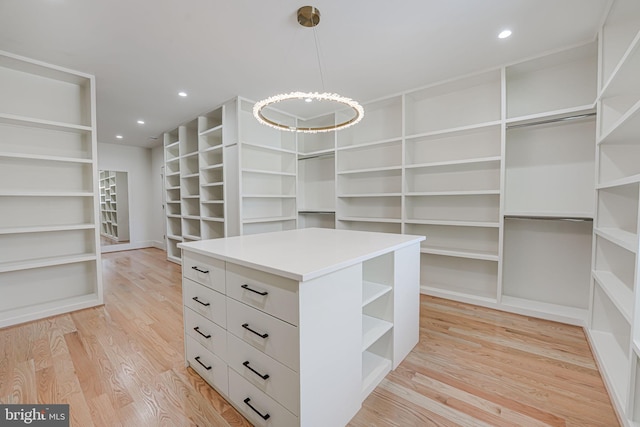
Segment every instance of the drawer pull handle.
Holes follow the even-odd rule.
[[[203,270],[201,269],[197,266],[192,266],[191,268],[196,271],[201,273],[208,274],[209,272],[209,270]]]
[[[195,331],[201,335],[205,338],[207,339],[211,338],[211,336],[210,334],[206,335],[199,330],[199,326],[193,328],[194,330]]]
[[[246,323],[242,325],[242,327],[256,335],[264,339],[265,339],[269,336],[268,333],[261,334],[250,328],[248,323]]]
[[[250,370],[252,372],[264,380],[266,380],[270,377],[269,374],[265,374],[263,375],[259,373],[259,372],[255,370],[250,366],[249,365],[250,362],[249,361],[245,361],[244,363],[243,361],[243,366],[244,366]]]
[[[259,295],[264,296],[268,295],[268,292],[266,291],[258,291],[251,288],[250,288],[248,284],[245,284],[241,285],[241,287],[246,290],[250,291]]]
[[[250,404],[250,398],[246,398],[245,400],[244,398],[244,403],[247,405],[264,420],[266,420],[270,418],[270,414],[267,413],[263,415],[262,413],[261,413],[254,407]]]
[[[195,359],[197,362],[207,370],[211,370],[212,368],[212,366],[207,366],[203,363],[200,360],[200,356],[196,356]]]
[[[210,306],[210,303],[205,303],[199,300],[197,296],[195,297],[192,298],[192,299],[200,304],[204,306]]]

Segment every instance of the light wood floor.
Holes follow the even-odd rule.
[[[70,403],[73,426],[242,426],[249,425],[235,410],[183,363],[182,308],[179,266],[165,261],[165,253],[156,248],[103,254],[105,297],[104,306],[0,330],[0,403]],[[434,298],[421,296],[420,343],[396,371],[392,372],[369,397],[351,424],[355,427],[370,426],[619,426],[582,330],[575,327],[504,313]]]

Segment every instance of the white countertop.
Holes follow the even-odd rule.
[[[278,232],[249,235],[182,243],[177,246],[182,249],[275,274],[299,281],[306,281],[361,262],[391,251],[426,240],[424,236],[407,235],[317,228],[307,228]]]

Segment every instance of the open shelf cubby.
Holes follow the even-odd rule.
[[[552,111],[558,111],[574,107],[593,104],[596,98],[597,80],[597,44],[593,42],[577,48],[566,50],[506,67],[506,98],[507,118],[525,117]]]
[[[618,401],[625,402],[630,379],[630,364],[631,334],[630,325],[611,301],[607,295],[598,285],[594,289],[591,325],[589,336],[596,357],[601,365],[604,379]]]
[[[499,69],[410,92],[405,95],[405,121],[406,135],[415,135],[446,130],[451,130],[500,120],[501,114],[501,74]]]
[[[365,112],[363,120],[356,126],[351,127],[340,132],[337,136],[337,144],[338,148],[387,140],[402,137],[402,97],[396,96],[366,104],[363,107]]]
[[[492,261],[428,254],[422,253],[421,258],[421,277],[422,291],[434,295],[444,297],[452,297],[459,296],[472,299],[476,298],[489,302],[496,302],[497,296],[498,268],[498,262]]]
[[[504,222],[504,237],[502,291],[504,296],[528,300],[568,308],[567,316],[576,309],[583,311],[575,322],[584,321],[589,304],[590,292],[592,220],[506,218]]]

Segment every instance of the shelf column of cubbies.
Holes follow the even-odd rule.
[[[297,165],[296,134],[271,128],[257,122],[252,114],[253,102],[239,98],[239,126],[240,198],[241,235],[275,231],[283,231],[297,228],[297,211],[296,207],[297,187]],[[296,118],[281,113],[280,121],[295,125]]]
[[[97,151],[94,77],[81,73],[6,53],[0,53],[0,175],[0,327],[11,325],[101,304],[103,300],[99,248],[99,181],[96,156]]]
[[[405,93],[405,177],[404,208],[405,233],[428,236],[422,244],[422,291],[433,295],[471,302],[496,303],[498,298],[501,144],[501,71],[495,70]]]

